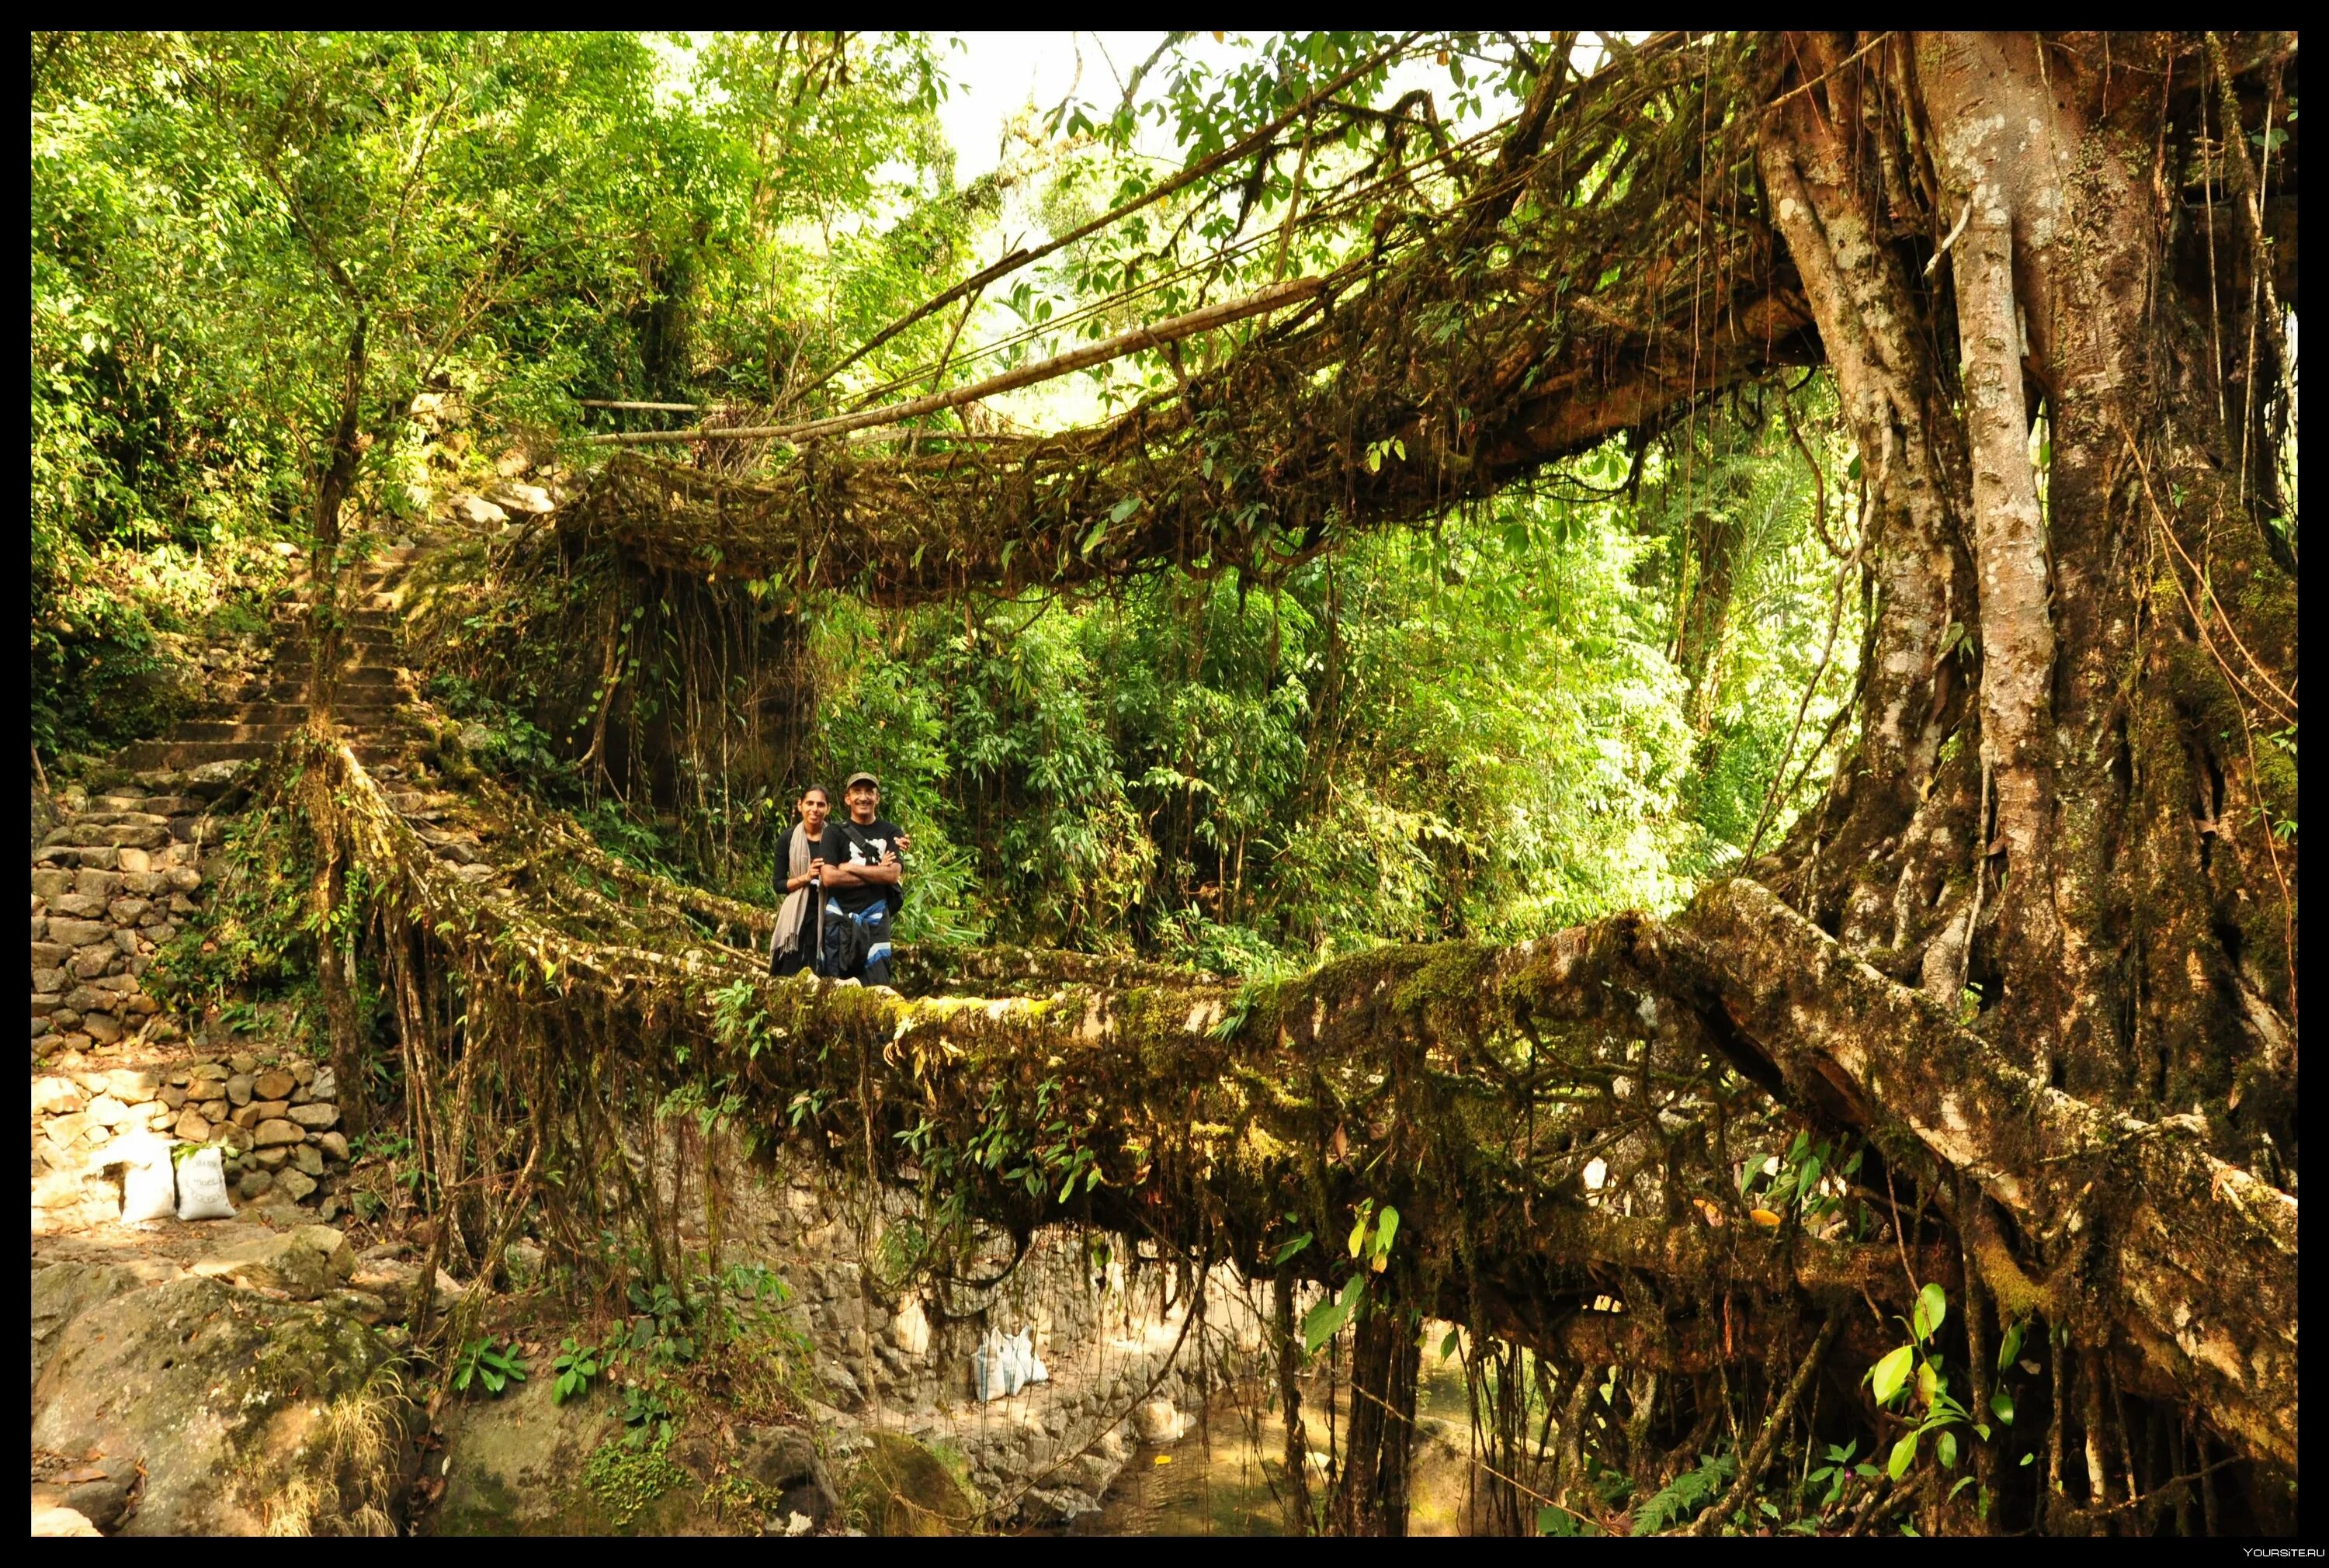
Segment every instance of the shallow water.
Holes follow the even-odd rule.
[[[1259,1388],[1219,1393],[1194,1416],[1192,1430],[1173,1445],[1142,1445],[1102,1499],[1099,1511],[1081,1516],[1068,1533],[1094,1535],[1280,1535],[1287,1534],[1286,1512],[1272,1485],[1281,1469],[1286,1439],[1282,1413]],[[1473,1471],[1464,1434],[1469,1409],[1459,1362],[1440,1360],[1426,1348],[1416,1397],[1420,1432],[1410,1462],[1410,1535],[1464,1535],[1473,1496]],[[1322,1460],[1326,1440],[1324,1381],[1305,1388],[1304,1413],[1307,1434]],[[1338,1431],[1348,1417],[1348,1392],[1339,1390],[1334,1414]],[[1323,1495],[1323,1471],[1313,1465],[1312,1494]]]

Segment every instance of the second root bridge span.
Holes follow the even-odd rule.
[[[626,1082],[666,1105],[674,1094],[878,1180],[920,1184],[956,1215],[1023,1234],[1046,1224],[1086,1223],[1268,1278],[1297,1230],[1338,1238],[1362,1198],[1397,1206],[1404,1221],[1383,1288],[1414,1306],[1529,1345],[1562,1347],[1612,1289],[1647,1306],[1747,1300],[1772,1322],[1815,1321],[1840,1302],[1905,1304],[1929,1281],[1959,1291],[1958,1256],[1975,1258],[1992,1295],[2110,1347],[2130,1388],[2200,1390],[2208,1418],[2239,1451],[2296,1471],[2296,1201],[2203,1152],[2173,1123],[2143,1124],[2045,1087],[1918,993],[1877,974],[1751,881],[1716,885],[1671,923],[1626,915],[1515,946],[1393,946],[1333,962],[1294,981],[1237,987],[1170,971],[1060,955],[924,964],[932,980],[1003,986],[1023,995],[917,995],[768,974],[759,954],[709,939],[693,921],[749,910],[581,856],[537,852],[489,889],[435,859],[347,748],[297,741],[305,809],[366,873],[370,920],[412,1032],[429,1033],[461,1086],[508,1084],[532,1105],[495,1153],[526,1193],[538,1169],[588,1169],[586,1110]],[[1966,1244],[1931,1233],[1863,1242],[1748,1215],[1732,1177],[1799,1123],[1870,1137],[1900,1191],[1927,1194]],[[1720,1334],[1663,1310],[1636,1314],[1635,1350],[1652,1358],[1740,1355],[1727,1305]],[[1346,1266],[1325,1241],[1297,1250],[1284,1266],[1329,1282]],[[431,1027],[426,998],[450,975],[463,990],[465,1021]],[[440,1160],[459,1160],[459,1138],[434,1140]]]

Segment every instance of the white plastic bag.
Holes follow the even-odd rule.
[[[1032,1328],[1005,1338],[999,1330],[991,1331],[973,1356],[974,1394],[981,1404],[1015,1395],[1028,1385],[1048,1382],[1048,1370],[1033,1351]]]
[[[190,1221],[232,1217],[234,1211],[227,1193],[222,1150],[210,1146],[186,1158],[177,1168],[178,1218]]]
[[[156,1138],[135,1137],[120,1141],[108,1152],[107,1162],[124,1165],[122,1220],[126,1224],[142,1223],[171,1216],[176,1207],[169,1147]]]

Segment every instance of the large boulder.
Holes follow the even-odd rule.
[[[729,1472],[753,1480],[737,1463],[723,1464],[709,1439],[684,1434],[665,1448],[634,1448],[627,1443],[617,1402],[604,1385],[560,1406],[554,1400],[549,1368],[496,1396],[452,1401],[439,1414],[446,1448],[442,1499],[424,1528],[438,1535],[702,1535],[756,1534],[771,1525],[771,1508],[759,1505],[759,1488],[707,1486]],[[809,1478],[814,1451],[797,1468],[773,1455],[766,1465],[772,1484]]]
[[[177,1274],[176,1267],[160,1260],[143,1259],[115,1264],[71,1261],[33,1264],[31,1283],[31,1316],[32,1381],[34,1386],[59,1344],[63,1330],[85,1311],[141,1285],[160,1282]]]
[[[356,1257],[343,1234],[334,1228],[319,1225],[301,1226],[289,1232],[266,1235],[223,1249],[193,1266],[197,1275],[230,1279],[250,1287],[279,1291],[295,1300],[311,1300],[352,1279]]]
[[[977,1505],[962,1480],[929,1448],[902,1434],[878,1430],[871,1434],[872,1443],[851,1479],[848,1494],[850,1508],[870,1535],[932,1536],[966,1533],[975,1519]]]
[[[142,1487],[120,1533],[155,1535],[389,1533],[414,1414],[393,1355],[376,1335],[352,1318],[321,1307],[276,1300],[209,1277],[193,1276],[119,1294],[73,1319],[60,1334],[33,1390],[32,1447],[52,1453],[134,1460],[145,1473]]]

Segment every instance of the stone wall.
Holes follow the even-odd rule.
[[[107,1152],[125,1134],[151,1132],[177,1142],[219,1145],[239,1200],[308,1206],[329,1220],[340,1211],[350,1150],[340,1127],[338,1088],[329,1069],[294,1056],[191,1049],[140,981],[154,954],[193,910],[205,880],[200,856],[219,836],[209,806],[235,779],[239,765],[219,764],[94,792],[67,791],[57,802],[59,819],[32,852],[32,1160],[33,1234],[48,1234],[118,1218],[121,1196]]]
[[[1266,1289],[1252,1289],[1229,1270],[1216,1270],[1204,1284],[1202,1320],[1183,1334],[1193,1293],[1187,1281],[1125,1255],[1122,1240],[1060,1227],[1038,1232],[1014,1266],[1009,1239],[989,1235],[953,1280],[927,1280],[893,1291],[866,1262],[863,1228],[872,1217],[864,1192],[834,1187],[824,1170],[803,1165],[772,1172],[740,1171],[730,1176],[724,1224],[727,1255],[767,1263],[795,1287],[797,1319],[815,1346],[815,1371],[826,1402],[814,1412],[841,1460],[860,1453],[879,1427],[959,1452],[974,1486],[1006,1523],[1059,1524],[1093,1507],[1141,1442],[1172,1441],[1188,1429],[1208,1392],[1262,1369],[1266,1356]],[[976,1400],[972,1358],[990,1333],[1012,1334],[1028,1329],[1051,1377],[1008,1398]],[[880,1204],[884,1229],[914,1221],[913,1198],[891,1193]]]
[[[201,846],[215,835],[207,803],[232,779],[231,769],[220,767],[211,777],[185,782],[196,793],[156,793],[143,786],[125,785],[95,793],[70,790],[59,802],[59,820],[33,851],[31,969],[33,1050],[112,1054],[127,1035],[144,1033],[160,1007],[137,983],[153,955],[196,906],[193,897],[202,886]]]

